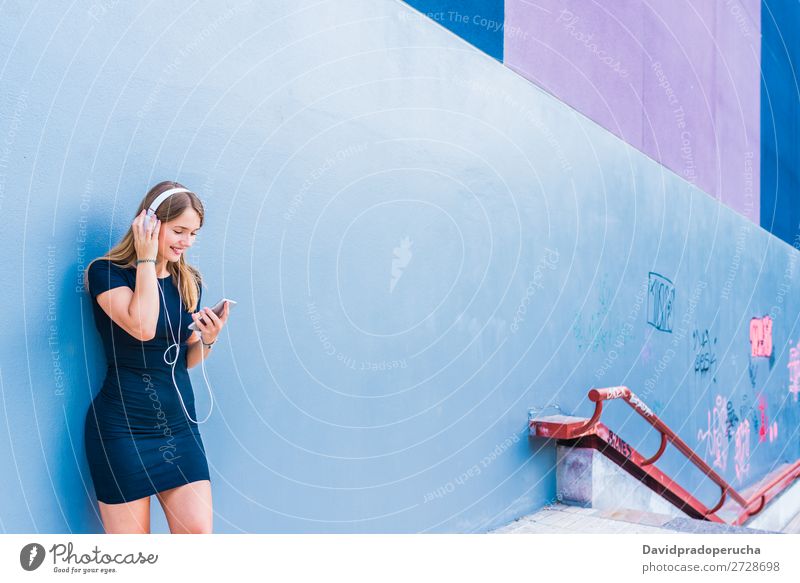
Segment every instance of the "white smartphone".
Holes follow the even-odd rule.
[[[223,311],[225,302],[229,302],[231,307],[235,306],[237,302],[226,298],[224,298],[219,301],[212,307],[212,311],[218,316],[222,316]],[[188,329],[195,330],[199,330],[194,321],[188,325]],[[204,318],[200,318],[204,325],[207,323]]]

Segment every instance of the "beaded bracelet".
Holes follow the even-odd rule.
[[[156,259],[137,259],[136,261],[137,267],[140,263],[149,262],[153,262],[154,264],[156,263]]]

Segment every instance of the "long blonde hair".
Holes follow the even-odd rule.
[[[180,273],[180,286],[179,293],[184,304],[190,312],[195,312],[199,297],[199,290],[202,280],[200,272],[185,261],[183,253],[178,262],[168,261],[166,265],[172,281],[176,284]],[[201,201],[194,192],[179,192],[171,195],[161,204],[156,212],[156,217],[163,223],[173,220],[184,212],[189,207],[196,211],[200,218],[201,228],[204,220],[204,211]],[[93,262],[102,259],[109,260],[118,265],[125,268],[136,267],[136,253],[132,225],[127,231],[122,240],[104,255],[93,260],[87,265],[84,274],[84,286],[88,292],[88,270]],[[179,183],[171,181],[162,181],[151,188],[140,203],[135,216],[145,209],[162,193],[171,188],[186,188]]]

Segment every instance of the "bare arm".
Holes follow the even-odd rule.
[[[97,295],[97,302],[110,318],[132,336],[143,341],[151,340],[155,335],[159,311],[159,295],[155,262],[150,261],[137,264],[136,274],[135,291],[126,286],[117,287]],[[133,233],[137,259],[156,259],[158,251],[158,240],[160,229],[160,222],[156,218],[145,228],[143,220],[147,210],[143,209],[132,222],[131,229]]]
[[[145,332],[146,340],[152,339],[155,335],[159,311],[159,294],[155,264],[149,262],[138,264],[136,272],[136,286],[127,310],[130,320],[138,324],[140,330]]]
[[[187,341],[188,348],[187,349],[187,368],[192,368],[201,362],[201,360],[207,359],[211,352],[213,347],[203,347],[201,352],[200,332],[195,331]]]
[[[117,287],[97,295],[97,303],[111,319],[133,337],[143,341],[151,340],[155,335],[157,320],[159,312],[159,297],[158,293],[156,271],[152,262],[138,264],[137,270],[135,291],[125,286]]]

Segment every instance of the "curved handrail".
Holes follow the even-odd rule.
[[[744,510],[737,523],[760,512],[766,506],[766,494],[779,483],[787,479],[793,480],[800,476],[800,460],[766,484],[761,486],[748,500],[740,494],[723,478],[718,474],[679,437],[637,396],[626,385],[606,388],[592,388],[587,395],[591,401],[595,403],[595,412],[589,422],[581,428],[582,433],[587,431],[598,422],[602,411],[602,402],[621,398],[661,434],[661,445],[655,455],[645,461],[641,465],[650,465],[660,458],[666,447],[667,442],[671,443],[701,471],[721,488],[721,496],[716,505],[705,512],[706,517],[720,509],[729,495]],[[759,503],[758,507],[752,510],[750,508],[755,502]]]
[[[640,464],[643,466],[650,465],[659,459],[664,452],[666,448],[668,441],[667,436],[663,433],[661,433],[661,441],[660,446],[656,453],[652,457],[647,459]]]

